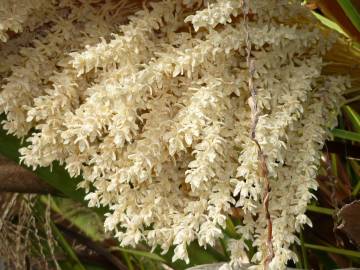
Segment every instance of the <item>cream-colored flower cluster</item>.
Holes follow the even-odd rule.
[[[7,31],[11,31],[15,33],[22,32],[25,24],[30,28],[34,28],[38,24],[43,22],[39,17],[40,9],[43,8],[47,9],[49,5],[45,2],[51,2],[49,1],[42,0],[24,1],[10,0],[0,1],[0,41],[5,42],[7,41],[9,37]]]
[[[48,3],[42,14],[47,14],[45,24],[34,27],[0,45],[1,58],[6,60],[0,66],[0,109],[8,115],[3,127],[18,137],[27,136],[28,145],[20,150],[23,162],[30,167],[49,166],[56,160],[65,165],[71,176],[83,175],[84,180],[79,186],[86,189],[89,206],[108,206],[104,228],[114,232],[122,245],[135,245],[144,240],[153,247],[160,245],[164,252],[176,245],[174,259],[188,260],[187,245],[196,239],[201,246],[212,245],[223,236],[222,231],[233,207],[242,208],[243,214],[238,230],[243,238],[231,242],[232,261],[236,263],[244,257],[247,240],[251,240],[257,251],[252,260],[260,265],[267,256],[267,223],[262,201],[264,184],[259,172],[258,148],[250,136],[251,114],[249,105],[248,68],[246,57],[246,40],[250,41],[258,112],[256,139],[265,155],[271,187],[269,208],[273,229],[272,241],[275,255],[270,264],[270,269],[282,269],[290,258],[296,261],[296,256],[288,247],[298,241],[295,235],[309,220],[304,214],[313,191],[317,186],[315,179],[321,149],[329,129],[334,126],[341,94],[347,85],[348,78],[325,74],[323,56],[334,42],[334,37],[320,31],[308,12],[299,5],[287,0],[250,0],[245,27],[243,2],[236,0],[165,0],[148,3],[125,23],[126,12],[138,7],[134,1],[63,1]],[[26,17],[11,24],[0,15],[0,33],[7,29],[17,30]],[[14,1],[6,0],[5,8],[0,5],[0,14],[4,13]],[[20,13],[31,14],[25,4]]]

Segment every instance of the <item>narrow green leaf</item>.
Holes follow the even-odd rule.
[[[334,30],[347,37],[349,37],[347,33],[345,33],[341,27],[336,23],[332,21],[324,16],[316,12],[312,12],[313,15],[323,24],[329,28]]]
[[[360,115],[354,110],[350,106],[346,105],[342,107],[346,115],[349,119],[352,124],[353,127],[356,132],[360,133]]]
[[[66,253],[71,261],[72,261],[73,267],[74,270],[86,270],[84,266],[81,263],[76,254],[58,229],[55,224],[51,221],[50,220],[51,227],[54,234],[59,244]]]
[[[138,260],[138,266],[140,269],[141,270],[145,270],[144,263],[140,260]]]
[[[307,255],[306,247],[303,245],[305,244],[304,239],[303,232],[301,229],[300,234],[301,248],[303,263],[305,270],[309,269],[309,265]]]
[[[352,23],[359,32],[360,32],[360,15],[356,7],[352,4],[351,0],[337,0],[338,3],[344,11],[347,16]]]
[[[230,254],[228,252],[227,246],[227,242],[225,238],[225,235],[224,237],[219,239],[220,243],[222,247],[224,256],[226,256],[227,260],[228,259],[230,258]]]
[[[301,261],[300,257],[296,263],[295,261],[295,265],[297,269],[303,269],[302,259]],[[298,248],[296,244],[293,244],[291,248],[292,250],[295,254],[299,254],[299,252]]]
[[[331,168],[333,172],[334,176],[338,176],[337,160],[337,155],[332,153],[330,154],[331,164]]]
[[[122,250],[122,254],[125,260],[127,266],[129,270],[135,270],[135,269],[131,261],[131,258],[127,252],[123,251]]]
[[[226,226],[225,230],[226,234],[230,236],[232,238],[239,239],[241,236],[237,233],[236,228],[232,221],[230,217],[228,217],[226,221]]]
[[[342,249],[330,246],[324,246],[312,244],[304,243],[304,246],[309,249],[311,249],[328,252],[331,253],[339,254],[347,256],[352,257],[360,258],[360,252],[351,250]]]
[[[357,181],[355,186],[352,192],[352,196],[356,197],[360,190],[360,167],[356,160],[350,160],[350,165],[352,169],[354,172],[353,176],[355,180],[356,181]]]
[[[333,136],[339,138],[353,141],[360,142],[360,133],[353,132],[339,129],[333,129],[332,132]]]
[[[332,216],[334,214],[334,210],[329,208],[321,207],[313,205],[308,205],[307,208],[308,211],[314,212],[318,213]]]

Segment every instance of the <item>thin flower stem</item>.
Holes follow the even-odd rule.
[[[355,96],[355,97],[347,99],[344,104],[349,104],[354,102],[360,100],[360,96]]]

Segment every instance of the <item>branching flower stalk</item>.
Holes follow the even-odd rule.
[[[256,145],[258,152],[259,174],[263,182],[264,180],[264,186],[263,205],[267,221],[268,238],[267,239],[268,254],[264,261],[264,269],[267,270],[270,263],[274,256],[273,246],[272,239],[272,223],[270,214],[269,210],[270,192],[271,189],[269,179],[268,171],[266,161],[266,156],[263,152],[259,143],[256,138],[256,129],[258,122],[259,118],[259,114],[256,97],[257,93],[253,83],[255,70],[254,60],[251,59],[251,44],[250,35],[248,29],[248,21],[249,5],[247,0],[243,0],[242,7],[244,19],[246,52],[246,61],[249,72],[248,86],[251,96],[248,101],[251,111],[251,123],[250,134],[251,138]]]
[[[88,193],[85,198],[91,207],[104,206],[108,208],[104,228],[113,233],[122,246],[135,246],[144,240],[153,248],[160,246],[164,253],[175,245],[174,259],[189,261],[187,246],[197,240],[200,246],[215,245],[219,239],[234,206],[242,210],[241,225],[235,227],[242,239],[231,239],[229,245],[231,260],[228,267],[250,261],[259,269],[285,269],[288,260],[298,260],[290,246],[298,241],[297,234],[309,220],[305,215],[306,207],[317,187],[315,179],[321,150],[329,130],[335,126],[342,92],[350,88],[349,78],[336,73],[337,59],[326,60],[326,53],[333,47],[339,47],[334,34],[319,28],[316,20],[297,1],[279,0],[169,0],[140,2],[127,0],[81,1],[68,0],[39,2],[41,9],[28,9],[25,0],[17,0],[24,3],[24,16],[13,25],[0,21],[1,28],[0,62],[0,111],[7,115],[2,127],[10,133],[26,140],[26,145],[20,149],[22,163],[32,167],[50,166],[55,162],[63,164],[72,177],[82,175],[84,180],[78,185]],[[249,241],[257,251],[252,258],[246,258]],[[15,3],[11,0],[5,0],[6,8],[0,5],[1,14]]]

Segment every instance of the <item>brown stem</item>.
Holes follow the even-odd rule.
[[[265,260],[265,263],[264,268],[267,269],[269,264],[274,257],[274,252],[272,240],[272,220],[270,214],[269,208],[270,194],[270,188],[271,190],[268,174],[268,169],[266,163],[266,157],[263,152],[257,140],[255,138],[254,140],[257,145],[258,149],[258,157],[260,169],[260,175],[261,177],[264,181],[264,186],[263,203],[263,207],[265,212],[265,216],[267,221],[267,231],[268,229],[267,239],[268,255]]]
[[[60,228],[59,229],[71,238],[74,239],[88,248],[94,251],[109,262],[116,268],[113,269],[124,270],[128,270],[128,267],[125,265],[123,263],[119,258],[114,255],[106,248],[101,244],[97,242],[93,241],[89,238],[78,232],[62,224],[57,223],[56,225]]]
[[[249,103],[251,111],[251,127],[250,136],[253,142],[256,144],[258,152],[258,162],[260,178],[264,181],[263,206],[267,223],[267,243],[268,253],[264,261],[264,269],[266,270],[269,268],[269,264],[274,257],[274,250],[272,240],[272,221],[269,209],[270,191],[271,190],[267,166],[266,161],[266,156],[263,152],[261,147],[256,137],[256,130],[259,118],[259,113],[257,103],[257,92],[253,82],[255,72],[255,68],[254,61],[251,57],[251,44],[248,26],[248,19],[249,7],[247,1],[243,1],[243,13],[245,30],[246,52],[246,60],[249,73],[248,82],[248,86],[251,96],[249,99]]]
[[[33,173],[14,162],[9,160],[0,154],[0,192],[28,193],[45,194],[55,194],[57,193],[55,189],[43,181]]]

